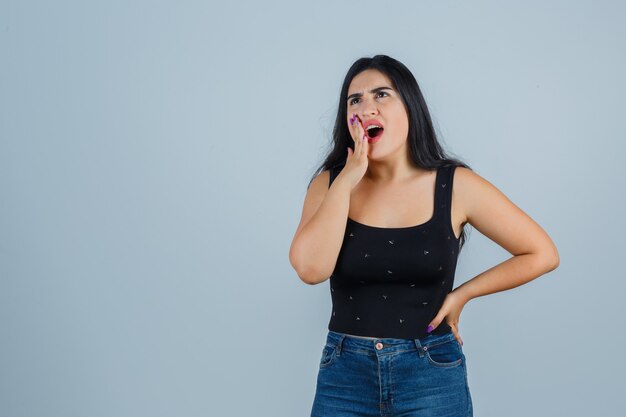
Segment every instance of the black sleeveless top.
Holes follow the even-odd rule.
[[[450,330],[450,326],[444,320],[429,334],[426,328],[439,311],[447,294],[452,291],[460,241],[455,237],[450,214],[454,165],[437,168],[433,216],[426,222],[419,225],[399,228],[384,228],[365,225],[348,218],[344,237],[335,268],[330,278],[331,299],[333,307],[328,330],[362,336],[412,339],[425,337],[430,334],[441,334]],[[330,185],[344,166],[344,162],[330,169]]]

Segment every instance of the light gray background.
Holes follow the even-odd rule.
[[[472,300],[463,311],[460,322],[475,416],[619,416],[626,406],[624,345],[624,130],[626,7],[619,1],[528,1],[518,4],[493,1],[294,2],[42,2],[2,0],[0,14],[0,416],[308,416],[331,308],[328,282],[312,287],[301,282],[288,262],[288,249],[300,217],[307,182],[328,147],[342,78],[357,58],[384,52],[409,66],[420,84],[446,150],[463,159],[545,228],[560,250],[560,268],[522,287]],[[456,286],[507,258],[508,252],[473,229],[459,259]]]

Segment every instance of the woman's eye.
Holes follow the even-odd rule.
[[[349,104],[351,105],[355,104],[355,100],[360,100],[357,98],[355,98],[351,100]],[[379,91],[377,94],[377,95],[380,94],[384,94],[386,96],[389,94],[383,91]]]

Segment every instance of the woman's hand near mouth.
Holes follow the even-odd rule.
[[[354,145],[354,149],[348,147],[348,154],[346,163],[340,174],[348,177],[353,189],[363,177],[368,167],[368,154],[369,146],[368,139],[363,128],[361,121],[357,114],[352,114],[350,118],[350,130]]]

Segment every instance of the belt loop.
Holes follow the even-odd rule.
[[[419,357],[422,358],[424,357],[424,348],[418,338],[415,338],[414,340],[417,350]]]
[[[345,338],[345,336],[346,335],[342,334],[339,336],[339,340],[337,341],[336,348],[336,356],[340,356],[342,347],[342,344]]]

